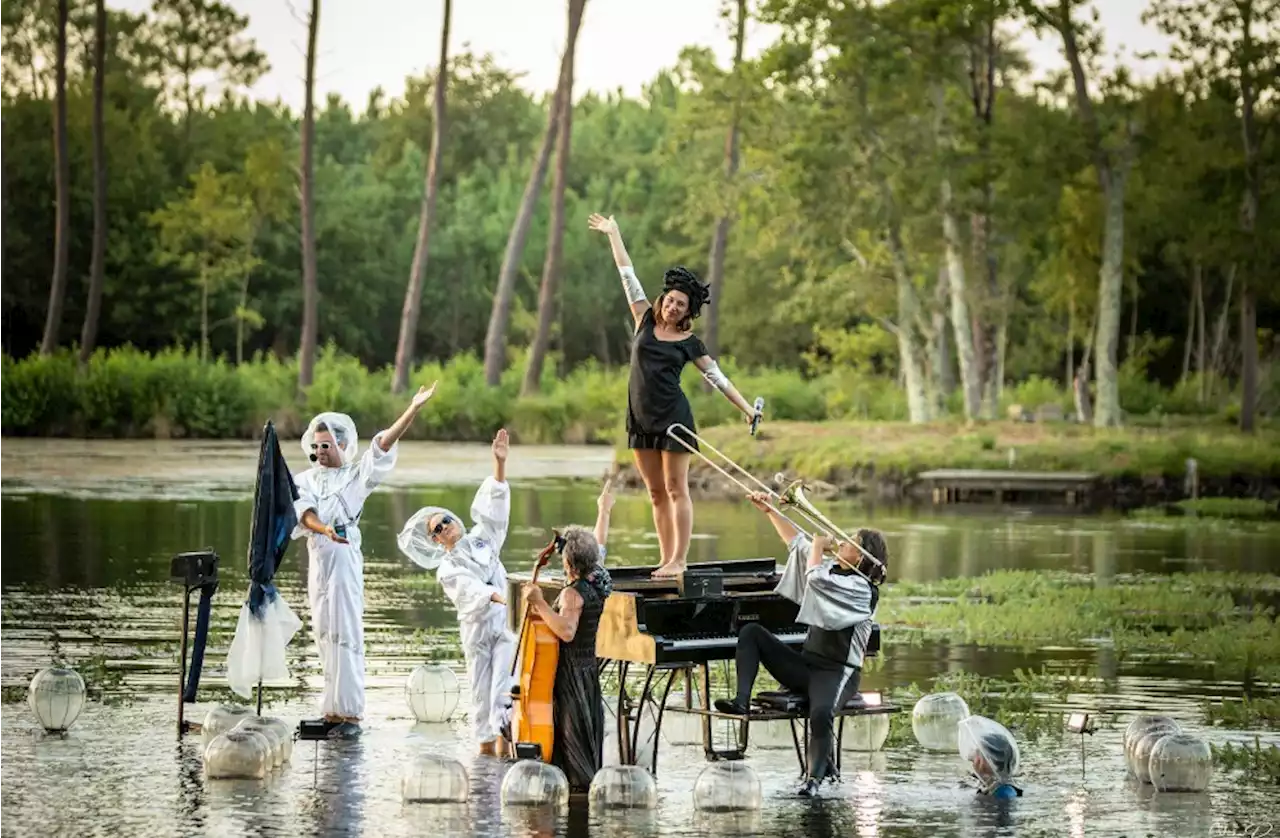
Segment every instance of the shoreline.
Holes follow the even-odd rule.
[[[1280,429],[1267,427],[1250,436],[1222,427],[1096,429],[1060,423],[992,422],[969,427],[950,422],[919,426],[887,422],[776,422],[750,437],[737,425],[700,429],[701,437],[765,484],[804,478],[807,493],[815,499],[841,497],[893,503],[930,502],[929,491],[917,475],[933,469],[974,469],[1096,473],[1088,504],[1076,508],[1131,509],[1175,503],[1191,497],[1186,464],[1195,459],[1198,497],[1280,501]],[[253,440],[74,439],[43,437],[0,438],[0,487],[15,493],[44,492],[122,494],[251,493],[259,443]],[[621,446],[590,444],[514,444],[508,468],[512,480],[600,480],[612,468],[617,468],[616,488],[645,492],[630,451]],[[490,470],[489,446],[483,442],[401,441],[399,464],[385,484],[389,489],[478,483]],[[739,497],[743,491],[696,455],[689,464],[690,491],[697,497]],[[282,449],[295,475],[310,466],[296,441],[285,440]],[[959,508],[992,507],[992,503],[979,501],[957,504]]]

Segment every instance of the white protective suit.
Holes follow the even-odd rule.
[[[437,577],[458,615],[462,643],[471,686],[473,732],[477,742],[488,742],[499,735],[510,714],[512,685],[511,667],[516,653],[516,639],[507,627],[507,606],[490,601],[493,593],[507,596],[507,575],[499,557],[507,534],[510,515],[510,485],[488,477],[480,486],[471,505],[472,528],[449,550],[432,541],[425,528],[433,517],[443,512],[462,525],[460,517],[441,506],[419,509],[406,523],[398,538],[399,547],[412,561],[427,570],[437,569]]]
[[[357,459],[358,441],[354,424],[347,415],[327,412],[315,416],[302,439],[303,450],[309,457],[316,426],[322,422],[328,426],[342,452],[343,466],[336,468],[314,467],[296,476],[299,497],[294,506],[300,522],[306,510],[314,510],[322,523],[345,529],[346,544],[340,544],[299,524],[292,533],[293,538],[307,537],[309,562],[308,587],[313,633],[317,643],[325,680],[320,712],[350,718],[361,718],[365,704],[365,666],[363,621],[364,593],[362,539],[358,521],[370,492],[390,473],[397,459],[398,443],[384,452],[375,438],[363,456]]]

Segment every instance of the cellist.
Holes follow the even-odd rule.
[[[573,525],[564,532],[561,551],[566,584],[553,605],[548,605],[537,583],[526,583],[523,587],[524,598],[532,612],[542,619],[561,641],[553,693],[554,745],[550,762],[565,772],[572,791],[585,792],[602,764],[605,727],[603,703],[596,658],[596,635],[604,604],[612,589],[611,577],[603,565],[611,510],[614,500],[607,482],[597,501],[598,513],[594,531]]]

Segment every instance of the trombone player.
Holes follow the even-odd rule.
[[[761,664],[785,689],[808,696],[809,730],[807,775],[797,793],[805,797],[817,797],[819,783],[833,777],[834,713],[859,692],[861,669],[889,554],[881,532],[859,528],[850,540],[837,542],[828,534],[807,535],[770,503],[770,493],[753,491],[747,497],[755,507],[766,514],[779,536],[788,547],[786,569],[775,591],[800,605],[797,621],[810,626],[801,651],[795,651],[758,623],[747,624],[739,634],[735,655],[737,686],[736,698],[716,700],[715,707],[724,714],[748,715],[753,687]],[[834,552],[834,559],[823,558],[826,552]]]

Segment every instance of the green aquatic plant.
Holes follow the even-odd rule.
[[[1262,744],[1260,737],[1255,736],[1252,746],[1247,743],[1242,744],[1228,743],[1221,745],[1210,744],[1216,768],[1242,772],[1244,778],[1250,781],[1280,785],[1280,746]]]
[[[1280,699],[1272,698],[1253,698],[1245,697],[1240,700],[1225,700],[1213,702],[1204,702],[1203,708],[1206,724],[1240,730],[1261,727],[1280,727]]]
[[[1280,627],[1275,620],[1276,602],[1280,600],[1280,577],[1264,574],[1199,574],[1118,576],[1101,582],[1090,575],[1025,571],[1000,571],[976,578],[942,580],[937,583],[888,586],[877,611],[888,646],[925,639],[1011,647],[1032,650],[1048,645],[1107,643],[1113,645],[1119,657],[1143,656],[1189,660],[1212,665],[1221,676],[1269,679],[1280,671]]]
[[[1130,513],[1135,517],[1149,519],[1172,518],[1185,518],[1192,521],[1202,518],[1233,520],[1280,520],[1280,506],[1276,502],[1253,498],[1208,497],[1204,498],[1182,500],[1174,503],[1156,507],[1144,507]]]

